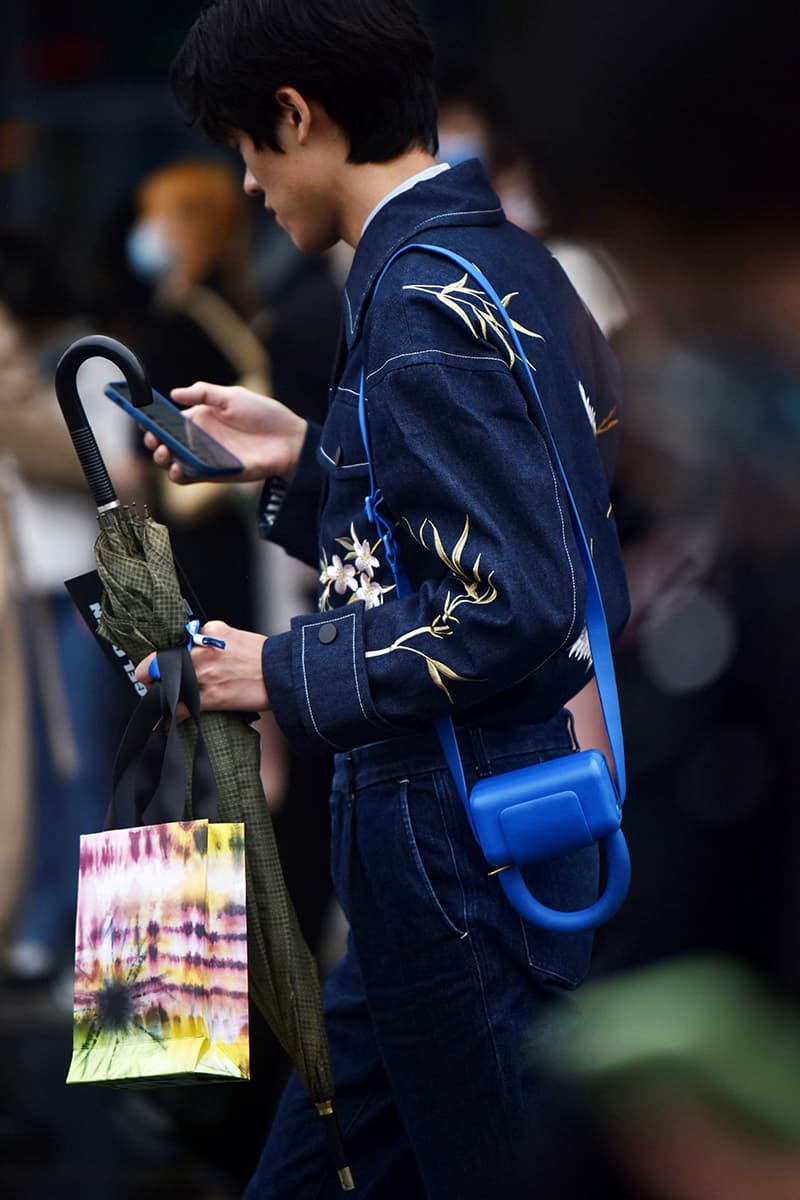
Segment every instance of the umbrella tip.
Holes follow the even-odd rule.
[[[356,1189],[352,1173],[347,1161],[347,1157],[337,1119],[335,1114],[332,1100],[328,1099],[321,1102],[317,1102],[315,1106],[323,1120],[330,1150],[342,1190],[347,1191]]]

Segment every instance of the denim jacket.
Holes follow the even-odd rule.
[[[297,749],[339,751],[429,726],[434,718],[450,714],[458,725],[532,724],[548,719],[588,681],[593,667],[583,618],[585,583],[565,498],[509,339],[486,295],[450,261],[412,249],[392,264],[372,304],[375,281],[392,254],[405,242],[420,241],[451,248],[479,266],[493,284],[518,331],[590,541],[612,637],[628,618],[628,598],[608,487],[620,424],[616,363],[597,327],[553,257],[540,243],[508,222],[479,164],[473,160],[419,183],[378,210],[358,245],[343,298],[343,332],[325,424],[309,430],[295,474],[271,526],[262,512],[261,533],[320,570],[319,613],[295,617],[290,631],[267,639],[262,657],[265,682],[278,723]],[[370,484],[356,407],[363,366],[373,462],[414,594],[398,599],[383,547],[363,508]]]

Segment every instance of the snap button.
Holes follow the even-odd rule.
[[[336,638],[338,632],[336,626],[332,623],[324,623],[319,626],[318,633],[319,641],[324,644],[331,644]]]

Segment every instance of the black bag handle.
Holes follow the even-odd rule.
[[[216,820],[218,816],[217,789],[210,757],[200,724],[199,688],[187,646],[178,646],[157,652],[162,680],[152,686],[136,707],[126,728],[114,762],[112,798],[106,820],[106,829],[124,828],[192,819]],[[186,813],[186,763],[176,715],[179,702],[184,703],[195,725],[196,735],[192,764],[190,813]]]

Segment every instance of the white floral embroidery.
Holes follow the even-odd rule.
[[[587,671],[592,662],[592,656],[589,639],[588,629],[585,625],[578,637],[568,650],[568,657],[587,662]]]
[[[360,583],[351,600],[363,600],[368,609],[382,605],[384,594],[393,589],[389,587],[384,587],[365,572],[360,575]]]
[[[344,595],[348,590],[355,591],[358,586],[355,569],[351,564],[343,563],[340,557],[334,554],[331,563],[327,568],[327,576],[333,583],[335,591],[340,595]]]
[[[352,542],[353,548],[346,556],[346,560],[354,560],[355,571],[366,573],[368,577],[372,578],[374,569],[380,566],[379,560],[375,556],[368,540],[359,541],[353,525],[351,525]]]
[[[349,591],[348,604],[362,599],[368,609],[383,604],[383,596],[394,590],[394,585],[382,586],[374,579],[374,573],[381,565],[376,552],[381,543],[380,539],[373,545],[366,539],[360,539],[352,522],[350,529],[350,537],[340,537],[335,540],[346,552],[343,560],[339,555],[333,554],[330,564],[324,549],[320,564],[320,581],[322,588],[319,603],[320,611],[331,609],[331,587],[341,596]]]

